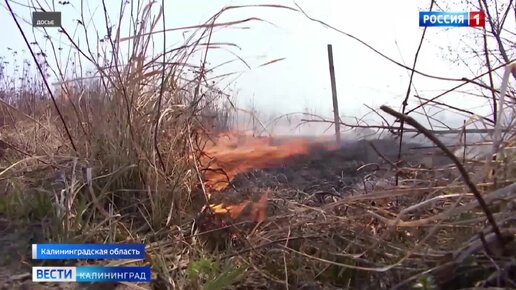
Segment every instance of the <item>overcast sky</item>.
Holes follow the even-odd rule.
[[[331,117],[332,108],[326,44],[333,45],[341,116],[360,117],[369,111],[364,104],[374,107],[386,104],[399,108],[409,82],[409,72],[380,56],[357,41],[309,20],[299,12],[269,8],[246,8],[228,11],[220,20],[225,21],[257,17],[268,22],[255,21],[245,24],[251,29],[221,29],[214,34],[214,41],[236,43],[240,48],[229,49],[243,59],[251,66],[251,70],[238,61],[223,67],[216,72],[240,71],[238,78],[231,79],[231,88],[236,95],[239,105],[244,107],[253,106],[262,112],[278,114],[308,110]],[[396,61],[411,66],[423,31],[418,25],[418,10],[428,10],[429,1],[400,0],[392,1],[377,0],[359,1],[325,0],[300,0],[295,2],[310,15],[359,38]],[[453,78],[472,77],[484,69],[471,72],[462,63],[449,61],[465,54],[463,50],[474,49],[473,28],[428,28],[417,65],[418,70],[427,74]],[[295,7],[294,1],[237,1],[175,0],[166,2],[166,24],[168,28],[200,24],[226,5],[251,4],[280,4]],[[0,34],[4,39],[0,45],[0,55],[10,56],[7,46],[20,51],[25,45],[18,30],[5,7],[0,9],[1,26]],[[417,74],[414,79],[414,87],[419,95],[429,98],[460,83],[437,81]],[[482,112],[489,111],[489,105],[482,100],[457,92],[444,99],[452,104]],[[73,33],[75,26],[74,19],[79,18],[80,1],[70,0],[73,5],[60,6],[55,10],[62,11],[63,26]],[[86,14],[94,14],[89,30],[93,33],[95,24],[98,30],[105,32],[101,1],[89,0]],[[221,50],[211,53],[210,62],[215,65],[234,59],[234,54]],[[30,21],[31,10],[10,0],[17,15]],[[182,33],[169,33],[166,40],[170,46],[182,43]],[[119,1],[107,1],[109,14],[115,19],[119,8]],[[454,11],[468,11],[474,9],[458,3]],[[281,57],[285,60],[263,67],[258,65]],[[23,24],[23,28],[33,41],[32,30],[29,24]],[[444,116],[459,124],[464,119],[451,116]],[[45,44],[39,33],[37,39],[45,48]],[[59,37],[55,29],[49,28],[54,37]],[[417,101],[411,101],[409,108],[415,105]],[[475,59],[468,59],[471,64]]]

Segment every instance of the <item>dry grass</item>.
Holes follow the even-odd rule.
[[[499,244],[478,202],[461,180],[456,167],[434,169],[383,161],[379,175],[365,193],[361,189],[327,200],[286,197],[284,191],[270,191],[271,216],[263,223],[257,226],[246,221],[228,221],[226,217],[213,215],[203,207],[206,203],[200,172],[195,157],[206,134],[214,130],[227,129],[233,112],[230,98],[211,84],[205,55],[222,44],[211,44],[212,29],[260,20],[256,18],[226,23],[218,23],[218,17],[227,10],[241,7],[226,8],[202,25],[189,28],[196,31],[183,45],[160,55],[153,55],[148,45],[154,35],[161,36],[160,20],[163,15],[146,13],[152,5],[137,7],[137,20],[144,24],[135,28],[135,34],[123,39],[117,30],[110,45],[113,53],[100,59],[76,47],[96,68],[95,77],[87,80],[60,79],[61,89],[52,102],[40,76],[28,69],[24,76],[28,81],[16,89],[8,85],[12,80],[4,74],[0,74],[0,140],[0,223],[5,229],[0,232],[4,265],[12,266],[22,256],[22,268],[31,264],[28,245],[32,242],[141,242],[147,245],[147,260],[127,262],[152,265],[154,289],[226,289],[232,285],[239,289],[333,289],[338,287],[349,289],[451,289],[503,285],[514,288],[516,246],[514,240],[515,152],[503,149],[516,146],[513,126],[496,152],[507,152],[497,158],[495,176],[488,176],[491,162],[467,161],[464,166],[489,208],[505,240]],[[118,45],[128,40],[131,47],[127,56]],[[397,187],[392,186],[392,176],[398,172],[402,179]],[[193,73],[186,73],[193,60],[200,60],[201,65],[193,67]],[[260,6],[272,9],[290,9],[279,5]],[[515,105],[511,98],[507,106]]]

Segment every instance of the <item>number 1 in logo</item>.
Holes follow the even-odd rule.
[[[485,13],[482,11],[473,11],[469,12],[469,26],[472,27],[484,27],[485,25]]]

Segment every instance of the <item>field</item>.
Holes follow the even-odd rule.
[[[207,53],[211,47],[210,34],[213,29],[240,24],[217,22],[225,9],[202,25],[195,26],[196,33],[179,48],[151,57],[148,45],[162,14],[151,16],[143,5],[135,18],[146,24],[131,37],[131,49],[128,55],[118,47],[119,34],[110,45],[113,52],[102,60],[90,58],[96,69],[92,78],[62,78],[53,90],[43,74],[44,62],[39,61],[26,72],[26,81],[14,88],[10,74],[0,73],[0,289],[487,289],[516,288],[516,240],[515,129],[491,120],[478,141],[487,142],[496,156],[473,157],[459,154],[467,145],[449,141],[441,144],[442,136],[423,127],[407,114],[382,105],[376,113],[396,119],[398,128],[368,128],[374,132],[385,131],[382,137],[352,138],[345,135],[339,145],[333,137],[273,135],[235,130],[235,115],[243,113],[234,106],[233,97],[208,81],[208,65],[200,54],[201,64],[190,73],[186,65],[196,49]],[[151,265],[153,272],[151,283],[57,284],[31,282],[30,267],[42,265],[97,265]],[[31,261],[31,244],[44,242],[65,243],[145,243],[147,258],[143,261]],[[505,87],[493,89],[507,93],[505,108],[514,109],[514,90],[505,82]],[[507,66],[507,77],[516,72],[515,64]],[[259,126],[264,124],[251,113],[245,113]],[[278,5],[269,5],[271,9],[294,9]],[[82,75],[78,66],[73,75]],[[417,142],[407,136],[418,135]]]

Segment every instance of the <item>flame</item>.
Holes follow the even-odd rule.
[[[213,140],[203,151],[199,159],[200,163],[203,168],[203,175],[209,198],[213,192],[220,192],[227,188],[236,175],[255,169],[265,168],[278,165],[286,159],[290,157],[301,155],[308,154],[312,144],[306,140],[298,138],[292,138],[280,144],[274,144],[273,139],[266,137],[257,137],[229,132],[217,135]],[[224,214],[228,214],[231,218],[235,219],[242,215],[245,210],[249,209],[249,217],[254,221],[261,224],[266,218],[266,212],[268,192],[266,192],[255,202],[247,201],[237,204],[228,205],[223,203],[217,204],[210,204],[209,206],[214,213]]]
[[[266,218],[266,213],[268,196],[268,192],[265,192],[256,203],[253,204],[253,207],[251,213],[251,217],[255,222],[260,223],[264,222]]]
[[[227,213],[234,219],[238,218],[247,207],[250,203],[250,201],[246,201],[244,202],[239,204],[233,205],[215,204],[211,204],[210,206],[211,210],[215,213],[223,213],[221,214]]]
[[[265,192],[260,198],[259,200],[253,203],[249,201],[246,201],[239,204],[231,205],[226,205],[222,203],[218,204],[211,204],[210,206],[211,210],[215,213],[224,214],[228,214],[231,218],[235,219],[242,215],[243,211],[250,206],[251,207],[250,214],[250,219],[255,222],[260,223],[264,222],[266,218],[266,214],[268,197],[268,192]]]
[[[242,136],[231,134],[223,134],[216,140],[215,144],[205,149],[203,157],[199,159],[203,165],[207,165],[203,174],[205,179],[205,185],[210,189],[216,191],[221,191],[228,187],[230,183],[237,174],[247,172],[253,169],[265,168],[277,165],[287,158],[298,155],[307,154],[310,148],[309,141],[294,139],[282,144],[274,145],[271,138],[262,137]]]

